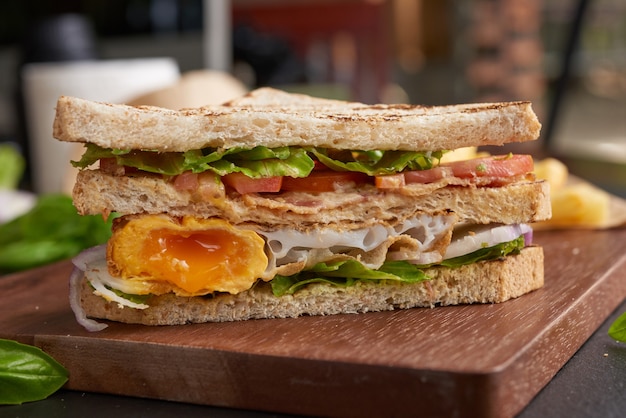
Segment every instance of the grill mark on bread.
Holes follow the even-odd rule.
[[[326,148],[425,151],[436,151],[471,146],[495,145],[533,140],[538,138],[541,125],[528,102],[452,105],[439,107],[401,104],[397,105],[352,103],[290,94],[267,88],[257,90],[244,97],[219,106],[208,106],[197,109],[170,110],[148,106],[133,107],[124,105],[100,103],[71,97],[61,97],[57,104],[53,132],[54,138],[69,142],[91,142],[105,148],[185,151],[207,147],[220,148],[235,146],[250,148],[260,145],[273,147],[306,145]]]

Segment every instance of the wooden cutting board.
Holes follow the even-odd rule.
[[[61,362],[71,372],[67,389],[162,399],[192,403],[317,416],[456,416],[511,417],[520,411],[626,297],[626,229],[608,231],[568,231],[536,233],[536,241],[545,247],[545,288],[503,304],[463,306],[363,314],[164,327],[148,327],[113,323],[101,333],[89,333],[76,323],[68,303],[67,278],[72,267],[67,261],[0,279],[0,336],[38,346]]]

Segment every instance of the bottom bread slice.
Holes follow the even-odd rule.
[[[235,295],[224,294],[196,297],[179,297],[172,294],[153,296],[145,302],[151,307],[142,310],[124,307],[95,295],[87,280],[81,282],[81,305],[88,317],[130,323],[149,325],[176,325],[190,323],[219,322],[256,319],[297,317],[303,315],[326,315],[383,311],[398,309],[479,303],[499,303],[522,295],[542,287],[544,282],[543,263],[543,251],[541,247],[527,247],[518,254],[492,261],[475,263],[457,268],[435,267],[424,270],[431,280],[414,284],[385,282],[358,282],[353,286],[343,288],[325,284],[310,285],[294,294],[277,297],[273,295],[269,283],[260,282],[250,290]]]

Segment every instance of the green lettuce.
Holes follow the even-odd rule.
[[[220,150],[210,148],[183,152],[161,152],[138,150],[105,149],[93,144],[87,144],[85,152],[79,161],[71,162],[76,168],[85,168],[104,158],[114,158],[119,165],[135,168],[142,171],[172,176],[188,171],[196,173],[211,171],[221,176],[239,171],[251,178],[260,178],[278,176],[307,177],[315,166],[314,158],[332,170],[361,172],[371,176],[391,174],[405,170],[422,170],[432,168],[441,157],[444,152],[379,151],[332,151],[320,148],[285,147],[271,148],[259,146],[252,149],[236,148]]]
[[[270,281],[275,297],[293,293],[305,286],[312,283],[326,283],[341,287],[352,286],[358,280],[369,280],[378,281],[389,280],[401,282],[414,283],[429,279],[421,269],[405,261],[386,261],[381,268],[377,270],[371,269],[354,260],[346,260],[328,263],[318,263],[311,268],[291,276],[284,276],[278,275]]]
[[[408,170],[423,170],[430,169],[437,164],[445,151],[431,152],[399,151],[390,150],[386,151],[345,151],[332,154],[329,150],[316,148],[310,148],[309,152],[315,156],[321,163],[333,170],[338,171],[348,171],[364,173],[371,176],[392,174]]]
[[[270,282],[274,296],[281,296],[294,293],[309,284],[314,283],[325,283],[340,287],[348,287],[353,285],[358,281],[381,281],[390,280],[408,283],[415,283],[431,279],[425,274],[424,269],[437,266],[456,268],[482,261],[494,260],[512,254],[517,254],[525,246],[523,236],[511,241],[486,248],[482,248],[469,254],[449,259],[436,264],[422,265],[414,265],[405,261],[386,261],[379,270],[374,270],[363,266],[360,262],[353,260],[341,261],[330,263],[319,263],[309,269],[290,276],[278,275]]]
[[[272,149],[261,146],[251,149],[234,148],[223,151],[213,149],[195,150],[183,152],[162,152],[134,150],[105,149],[93,144],[87,144],[85,152],[79,161],[72,161],[72,165],[79,168],[85,168],[104,158],[114,158],[119,165],[135,168],[142,171],[172,176],[188,171],[199,173],[207,171],[213,171],[221,176],[235,172],[241,172],[253,178],[280,176],[305,177],[310,173],[314,166],[314,162],[301,148],[293,147],[283,147]]]
[[[214,151],[205,156],[202,151],[189,151],[184,153],[187,166],[194,172],[201,172],[210,170],[221,176],[235,172],[240,172],[252,178],[262,178],[278,176],[307,177],[314,167],[314,162],[301,147],[283,147],[272,149],[260,146],[250,150],[236,149],[223,152]]]

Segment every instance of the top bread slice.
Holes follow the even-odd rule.
[[[538,138],[541,126],[529,102],[465,104],[432,107],[413,105],[373,105],[316,98],[269,88],[261,88],[228,103],[192,109],[171,110],[149,106],[133,106],[96,102],[73,97],[61,96],[58,101],[53,129],[53,136],[62,141],[92,143],[104,148],[133,149],[180,152],[205,148],[252,148],[260,145],[269,147],[292,146],[311,146],[337,149],[430,151],[449,150],[470,146],[501,145],[506,143],[530,141]]]

